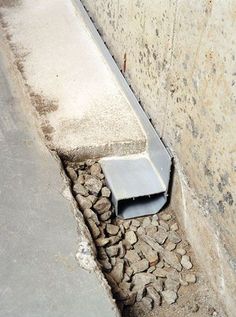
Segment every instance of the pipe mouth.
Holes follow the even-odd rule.
[[[150,215],[157,213],[165,204],[167,200],[167,196],[165,192],[161,193],[160,193],[138,197],[128,198],[129,199],[124,199],[117,201],[117,207],[116,212],[118,217],[126,219],[143,216]]]

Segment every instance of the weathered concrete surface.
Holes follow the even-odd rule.
[[[2,56],[2,39],[0,35],[1,42],[0,59],[0,153],[1,166],[0,173],[0,281],[0,317],[16,317],[23,316],[27,317],[57,316],[102,317],[119,316],[115,306],[106,289],[102,286],[104,282],[98,272],[90,273],[80,268],[75,258],[79,240],[85,242],[82,231],[77,232],[77,226],[72,211],[72,202],[63,197],[65,186],[59,166],[35,133],[33,128],[27,124],[33,119],[26,121],[27,115],[25,108],[27,102],[18,86],[18,79],[7,77],[12,70],[11,65],[7,65],[8,60]]]
[[[142,130],[130,105],[101,54],[83,20],[71,1],[62,0],[40,1],[24,0],[20,1],[0,1],[2,27],[15,55],[15,63],[22,75],[36,111],[40,119],[41,126],[50,147],[64,155],[68,154],[76,159],[81,159],[89,157],[99,157],[114,154],[119,155],[142,152],[145,148],[146,141]]]
[[[152,1],[148,0],[130,1],[102,1],[82,0],[119,65],[125,71],[125,75],[150,116],[157,130],[172,149],[176,163],[176,174],[171,206],[175,209],[183,223],[200,262],[206,271],[213,286],[227,308],[230,316],[235,316],[236,298],[236,219],[235,212],[236,190],[236,104],[235,82],[236,68],[235,54],[236,50],[235,34],[236,30],[236,1]]]

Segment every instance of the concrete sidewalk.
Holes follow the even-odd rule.
[[[110,317],[118,315],[106,291],[102,286],[95,273],[90,274],[78,266],[75,257],[78,236],[76,230],[76,223],[71,211],[70,203],[61,194],[65,186],[62,179],[59,166],[34,133],[30,129],[22,112],[22,102],[17,96],[17,87],[14,87],[7,77],[7,72],[3,65],[3,61],[0,54],[0,158],[1,162],[0,175],[0,280],[0,317],[47,317],[51,316],[62,317]]]
[[[84,21],[80,11],[70,0],[40,0],[36,1],[26,0],[11,0],[9,4],[6,0],[0,10],[6,37],[9,41],[15,56],[15,62],[24,79],[30,94],[33,105],[38,115],[42,128],[50,147],[65,155],[69,155],[79,159],[112,155],[123,155],[144,152],[146,145],[146,138],[131,106],[100,50],[97,46],[91,34]]]

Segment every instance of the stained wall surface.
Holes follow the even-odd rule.
[[[107,0],[82,0],[113,55],[153,123],[157,131],[173,152],[175,160],[175,175],[170,209],[175,209],[186,230],[200,263],[225,306],[229,316],[235,316],[236,295],[236,211],[235,207],[236,195],[236,48],[236,1],[213,1],[209,0],[191,1],[159,1],[143,0],[131,1],[119,0],[115,1]]]

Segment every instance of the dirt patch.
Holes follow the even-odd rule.
[[[45,121],[41,124],[41,128],[45,138],[47,141],[51,141],[52,139],[52,135],[54,131],[54,128],[50,125],[49,121],[45,120],[47,121]]]
[[[37,93],[31,91],[30,93],[30,97],[33,105],[40,116],[44,116],[48,113],[50,113],[56,111],[58,108],[58,104],[56,100],[50,100],[45,97],[41,94],[37,94]]]

